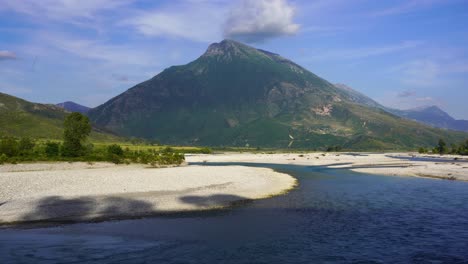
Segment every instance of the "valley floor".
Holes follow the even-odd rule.
[[[273,164],[291,164],[309,166],[321,166],[337,169],[349,169],[359,172],[383,175],[429,177],[433,178],[468,181],[468,158],[459,156],[426,156],[410,153],[377,154],[373,153],[316,153],[264,154],[242,153],[205,154],[187,155],[186,160],[192,165],[172,168],[148,168],[142,165],[115,165],[107,163],[35,163],[0,166],[0,224],[31,222],[45,222],[82,221],[136,217],[150,215],[214,209],[228,206],[235,202],[263,198],[283,193],[293,188],[297,181],[291,176],[265,168],[249,167],[236,165],[228,166],[200,166],[206,163],[250,163]]]

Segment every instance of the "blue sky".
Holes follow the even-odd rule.
[[[237,0],[164,0],[158,1],[142,0],[0,0],[0,91],[37,102],[54,103],[70,100],[93,107],[102,103],[140,82],[150,78],[169,66],[188,63],[202,54],[210,43],[218,42],[224,38],[233,38],[257,47],[281,54],[333,83],[344,83],[388,106],[403,109],[426,105],[438,105],[456,118],[468,119],[468,0],[417,0],[395,1],[355,0]]]

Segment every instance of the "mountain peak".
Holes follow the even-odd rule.
[[[410,109],[408,111],[412,112],[425,113],[431,113],[432,115],[436,115],[445,117],[446,118],[453,119],[451,116],[439,107],[435,105],[429,105],[427,106],[422,106]]]
[[[428,105],[424,106],[416,107],[408,110],[413,111],[425,111],[429,110],[434,111],[438,111],[443,112],[443,110],[441,110],[438,106],[434,105]]]
[[[56,106],[60,107],[70,112],[77,112],[85,114],[86,113],[90,110],[90,108],[76,103],[71,101],[67,101],[62,103],[56,104]]]
[[[203,55],[203,56],[207,57],[225,55],[242,55],[244,50],[247,49],[255,50],[255,49],[239,42],[232,40],[228,39],[224,39],[224,40],[218,43],[213,43],[209,46],[207,50]]]

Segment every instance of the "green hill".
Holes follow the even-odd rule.
[[[218,146],[251,146],[284,148],[289,145],[298,148],[318,148],[337,145],[352,149],[403,149],[433,145],[441,136],[449,141],[461,141],[467,134],[436,129],[397,117],[378,108],[356,102],[356,96],[330,83],[291,61],[273,53],[253,48],[231,40],[225,40],[219,43],[212,44],[202,56],[187,65],[170,67],[151,79],[137,85],[89,112],[90,118],[97,124],[123,135],[153,139],[170,144],[184,144]]]
[[[46,104],[32,103],[19,98],[2,93],[0,93],[0,136],[29,137],[39,139],[61,139],[63,134],[63,123],[65,116],[69,113],[62,108],[54,105]],[[94,128],[91,134],[91,140],[96,141],[111,141],[117,139],[117,137],[108,133],[105,133]]]

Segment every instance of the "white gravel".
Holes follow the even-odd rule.
[[[410,176],[457,180],[468,181],[468,156],[446,155],[442,156],[436,155],[423,155],[416,153],[319,153],[289,153],[267,154],[241,153],[230,153],[214,155],[191,155],[186,157],[188,162],[237,162],[273,164],[293,164],[309,166],[324,166],[332,168],[346,168],[354,171],[373,174],[396,176]],[[425,157],[433,159],[451,159],[451,162],[417,161],[413,161],[396,158],[397,157]]]
[[[293,187],[296,182],[294,178],[286,174],[278,173],[270,169],[238,166],[192,166],[154,169],[136,165],[85,164],[52,163],[50,164],[35,164],[0,166],[0,224],[14,222],[48,220],[71,220],[75,221],[102,218],[135,216],[165,212],[173,212],[211,209],[226,206],[236,201],[250,199],[257,199],[281,193]]]

